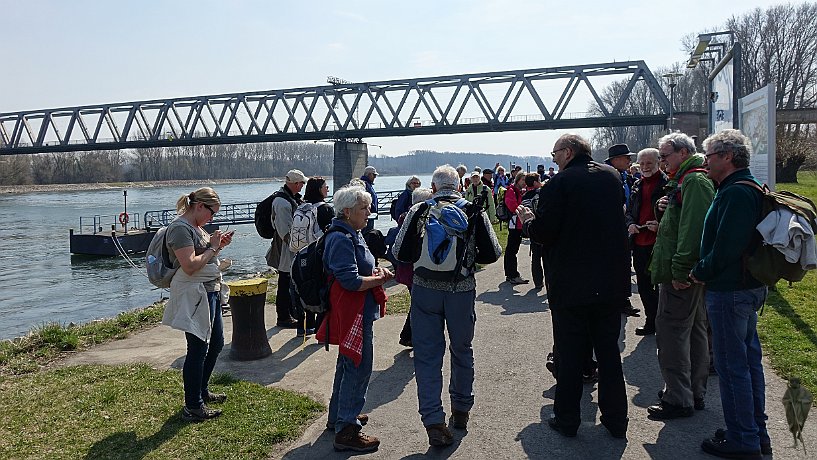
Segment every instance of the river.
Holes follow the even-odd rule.
[[[142,214],[146,211],[174,208],[177,197],[196,189],[194,185],[184,187],[124,188],[99,191],[43,192],[0,196],[0,276],[0,339],[8,339],[24,335],[33,328],[52,321],[63,324],[87,322],[99,318],[112,317],[121,312],[151,304],[168,293],[150,285],[144,273],[144,257],[133,258],[138,267],[132,267],[124,258],[92,258],[71,255],[69,251],[69,228],[78,228],[80,216],[88,217],[95,215],[116,216],[123,210],[123,190],[127,190],[128,211]],[[267,270],[264,255],[269,242],[258,236],[253,225],[238,225],[231,245],[223,251],[222,257],[233,259],[233,265],[225,274],[225,280]],[[255,183],[214,185],[224,204],[260,201],[282,185],[279,180]],[[406,176],[380,177],[374,182],[377,190],[399,190],[405,187]],[[389,217],[381,215],[376,226],[384,231],[395,224]],[[423,186],[430,186],[430,175],[422,175]]]

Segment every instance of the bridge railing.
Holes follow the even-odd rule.
[[[254,223],[255,210],[259,202],[245,202],[247,203],[227,204],[221,205],[219,211],[214,217],[211,223],[217,225],[234,225]],[[146,211],[143,218],[146,228],[151,229],[169,225],[177,216],[176,209]],[[386,191],[378,192],[378,215],[383,214],[388,215],[391,202],[398,197],[403,190]],[[329,196],[326,201],[331,204],[332,200]],[[98,225],[95,218],[94,226]],[[136,220],[138,223],[138,214]]]

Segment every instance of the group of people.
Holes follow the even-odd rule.
[[[395,277],[410,287],[411,307],[400,342],[413,348],[420,417],[432,446],[449,446],[454,440],[449,428],[466,429],[473,404],[476,265],[494,262],[502,255],[493,227],[500,186],[504,203],[512,213],[504,260],[505,278],[512,284],[528,283],[518,272],[516,260],[522,238],[530,238],[534,285],[547,288],[555,347],[560,353],[553,413],[547,425],[565,436],[576,436],[581,421],[580,406],[586,361],[595,356],[598,368],[600,421],[615,438],[626,438],[629,417],[619,345],[622,307],[631,295],[630,270],[633,266],[647,318],[636,332],[640,337],[655,334],[664,386],[657,403],[647,409],[649,417],[665,420],[693,415],[695,409],[703,409],[711,354],[718,377],[726,427],[701,443],[706,452],[726,458],[757,458],[772,451],[765,423],[765,394],[756,312],[765,300],[766,288],[742,268],[741,260],[761,216],[761,192],[736,182],[756,181],[747,168],[752,143],[738,130],[724,130],[704,140],[705,155],[698,153],[693,139],[682,133],[671,133],[637,154],[638,178],[630,174],[633,152],[624,144],[611,147],[607,164],[592,161],[590,143],[576,134],[565,134],[554,143],[552,155],[560,171],[512,172],[508,180],[502,168],[478,170],[466,177],[466,167],[439,166],[433,173],[430,190],[422,187],[419,177],[411,176],[395,206],[399,221],[389,249],[396,273],[379,266],[363,237],[377,202],[373,186],[378,171],[368,166],[363,175],[333,195],[333,208],[325,203],[329,189],[321,177],[307,179],[298,169],[287,172],[281,198],[272,201],[272,223],[276,230],[267,261],[279,271],[276,305],[278,327],[293,328],[340,346],[326,427],[335,431],[335,449],[368,452],[378,448],[379,440],[360,431],[369,419],[362,411],[373,362],[373,322],[385,314],[386,295],[382,285]],[[203,188],[178,199],[179,218],[168,229],[167,245],[179,273],[174,278],[164,321],[190,316],[184,328],[189,348],[183,371],[186,420],[202,421],[220,415],[206,403],[225,401],[226,395],[209,392],[207,383],[224,341],[217,298],[221,276],[217,266],[217,253],[231,242],[231,234],[206,234],[201,227],[219,211],[220,201],[213,189]],[[324,265],[329,278],[331,307],[325,318],[311,318],[293,308],[288,277],[293,256],[285,244],[302,188],[307,187],[303,199],[316,205],[320,227],[326,231]],[[452,374],[448,386],[452,414],[447,423],[440,396],[447,329]],[[429,221],[443,223],[449,243],[433,248]],[[208,317],[193,311],[199,297],[210,305]]]
[[[578,135],[568,134],[557,139],[552,154],[561,171],[541,189],[536,211],[523,206],[518,212],[525,233],[544,247],[549,304],[552,313],[555,346],[560,352],[554,412],[548,426],[566,436],[575,436],[580,423],[581,372],[588,353],[594,353],[598,363],[600,421],[614,437],[625,437],[629,421],[622,365],[617,341],[621,332],[620,305],[630,294],[630,266],[635,268],[639,294],[645,306],[646,323],[635,331],[640,336],[655,334],[664,387],[656,404],[647,408],[648,418],[666,420],[689,416],[703,408],[709,370],[710,351],[719,380],[725,426],[700,444],[706,453],[725,458],[759,458],[772,452],[766,424],[765,391],[756,313],[765,301],[767,288],[744,269],[742,261],[762,217],[761,192],[741,182],[757,182],[748,169],[751,141],[738,130],[727,129],[708,137],[703,143],[705,154],[698,153],[692,137],[674,132],[659,139],[656,148],[646,148],[637,153],[640,178],[633,181],[629,174],[632,154],[624,143],[610,147],[608,164],[592,161],[590,144]]]

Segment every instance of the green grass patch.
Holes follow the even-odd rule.
[[[817,393],[817,317],[817,310],[814,303],[817,298],[817,274],[813,271],[806,275],[803,281],[796,283],[789,287],[788,282],[782,281],[778,283],[775,290],[771,290],[766,305],[758,323],[758,331],[764,350],[769,356],[771,363],[777,374],[784,378],[799,377],[804,385],[813,393]],[[817,171],[801,171],[798,175],[799,184],[778,184],[778,189],[791,191],[808,197],[817,202]]]
[[[225,374],[214,376],[211,386],[214,391],[225,392],[229,399],[218,407],[225,411],[220,418],[197,424],[184,422],[180,417],[183,400],[182,379],[179,370],[158,371],[145,364],[119,366],[73,366],[19,376],[0,377],[0,413],[4,414],[0,428],[0,458],[264,458],[269,457],[275,444],[296,438],[306,424],[325,409],[322,405],[304,396],[235,379]]]
[[[407,314],[409,311],[411,299],[408,289],[403,289],[396,294],[389,296],[386,306],[387,312],[389,314]]]
[[[122,312],[114,318],[94,321],[78,325],[72,324],[46,323],[34,329],[26,336],[11,340],[0,341],[0,376],[5,375],[23,374],[37,371],[41,367],[57,359],[65,352],[82,350],[98,344],[127,337],[131,333],[159,323],[164,311],[164,303],[160,302],[145,308]]]

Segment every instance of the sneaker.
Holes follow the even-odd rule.
[[[524,284],[528,284],[529,280],[521,278],[522,277],[518,275],[514,277],[506,277],[506,281],[514,285]]]
[[[365,426],[368,422],[369,418],[367,414],[360,414],[356,417],[361,426]],[[326,426],[326,428],[330,430],[334,430],[335,426],[335,422],[333,421],[327,421]]]
[[[643,336],[654,335],[656,331],[655,328],[650,328],[645,326],[643,327],[639,327],[635,329],[635,334],[638,336]]]
[[[701,445],[703,451],[712,455],[723,458],[754,460],[759,460],[763,458],[760,450],[742,450],[726,439],[714,437],[714,438],[704,440]]]
[[[452,414],[449,420],[450,425],[457,429],[467,429],[467,424],[469,420],[469,411],[458,411],[452,409]]]
[[[297,331],[296,336],[299,337],[304,337],[313,335],[317,332],[315,328],[309,328],[305,330],[303,329],[298,328]]]
[[[556,365],[554,353],[550,352],[549,352],[546,359],[546,365],[545,363],[546,368],[554,377],[555,378],[556,377],[557,367]]]
[[[199,409],[191,409],[186,406],[183,408],[182,419],[186,421],[195,422],[200,422],[216,418],[223,412],[218,409],[210,409],[204,403]]]
[[[678,405],[667,403],[662,400],[657,404],[647,408],[649,416],[654,419],[661,420],[666,420],[684,417],[689,417],[693,415],[693,407],[685,407]]]
[[[343,451],[350,450],[358,452],[372,452],[378,449],[380,442],[378,438],[364,434],[360,431],[356,425],[348,425],[340,432],[335,435],[333,446],[336,451]]]
[[[213,393],[208,390],[206,394],[201,397],[205,403],[222,403],[226,401],[227,395],[223,393]]]
[[[451,445],[453,442],[453,435],[449,429],[443,423],[426,426],[426,429],[430,446],[442,447]]]
[[[597,383],[599,379],[598,375],[598,371],[597,369],[593,369],[593,370],[585,372],[583,372],[582,376],[582,380],[584,384],[590,384]]]

